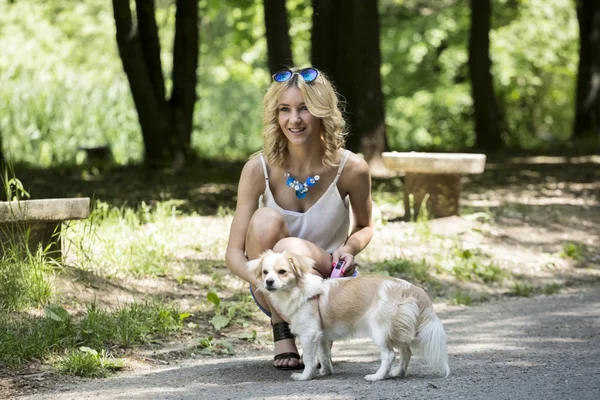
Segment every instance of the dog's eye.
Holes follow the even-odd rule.
[[[281,275],[282,275],[286,273],[287,271],[283,269],[281,269],[277,272]]]
[[[262,271],[263,275],[267,275],[268,273],[268,271],[264,270]]]

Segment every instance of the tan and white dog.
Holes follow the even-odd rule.
[[[364,376],[367,381],[375,381],[391,377],[405,376],[412,350],[420,352],[429,366],[446,377],[450,372],[447,360],[445,331],[441,322],[434,312],[431,302],[424,290],[400,279],[380,276],[360,276],[353,278],[323,279],[309,272],[314,264],[312,259],[287,252],[277,253],[270,250],[262,254],[260,258],[247,263],[249,269],[254,272],[260,281],[258,289],[267,294],[271,303],[291,325],[291,331],[299,337],[303,351],[304,372],[291,374],[294,380],[309,380],[317,375],[317,363],[321,364],[320,375],[328,375],[333,373],[330,351],[330,342],[351,337],[370,337],[379,346],[381,353],[381,366],[375,373]],[[399,352],[400,359],[397,365],[392,366],[396,356],[395,349]]]

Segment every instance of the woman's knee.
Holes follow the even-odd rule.
[[[311,256],[310,251],[305,241],[295,237],[286,237],[281,239],[277,242],[273,248],[273,251],[278,252],[289,251],[293,253],[307,256]]]
[[[289,235],[285,222],[281,214],[275,210],[264,207],[256,210],[251,219],[248,227],[247,240],[257,241],[270,248],[278,241],[288,235]]]
[[[312,272],[323,277],[329,276],[329,274],[331,267],[331,255],[321,249],[317,246],[306,241],[295,237],[287,237],[278,241],[273,248],[273,251],[278,252],[288,251],[293,253],[311,258],[315,263],[314,267]]]

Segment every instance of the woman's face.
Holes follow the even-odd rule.
[[[303,96],[299,88],[291,87],[284,92],[281,96],[278,103],[278,121],[280,128],[288,140],[291,145],[299,145],[307,143],[320,138],[321,122],[321,118],[315,116],[310,113],[304,101]]]

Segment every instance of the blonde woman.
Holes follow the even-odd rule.
[[[342,260],[346,262],[346,276],[355,274],[354,257],[367,246],[373,235],[372,220],[371,181],[368,165],[362,158],[344,148],[345,123],[341,113],[337,94],[331,83],[323,73],[314,68],[294,69],[281,70],[273,75],[273,81],[264,98],[263,150],[248,161],[242,170],[238,188],[237,206],[231,228],[226,254],[227,267],[235,274],[250,284],[250,289],[260,309],[271,318],[274,340],[274,368],[286,370],[304,368],[289,326],[256,288],[255,278],[247,271],[246,261],[258,258],[260,254],[269,249],[279,252],[286,250],[315,259],[314,274],[329,278],[333,265]],[[350,208],[353,213],[353,225],[350,230]]]

